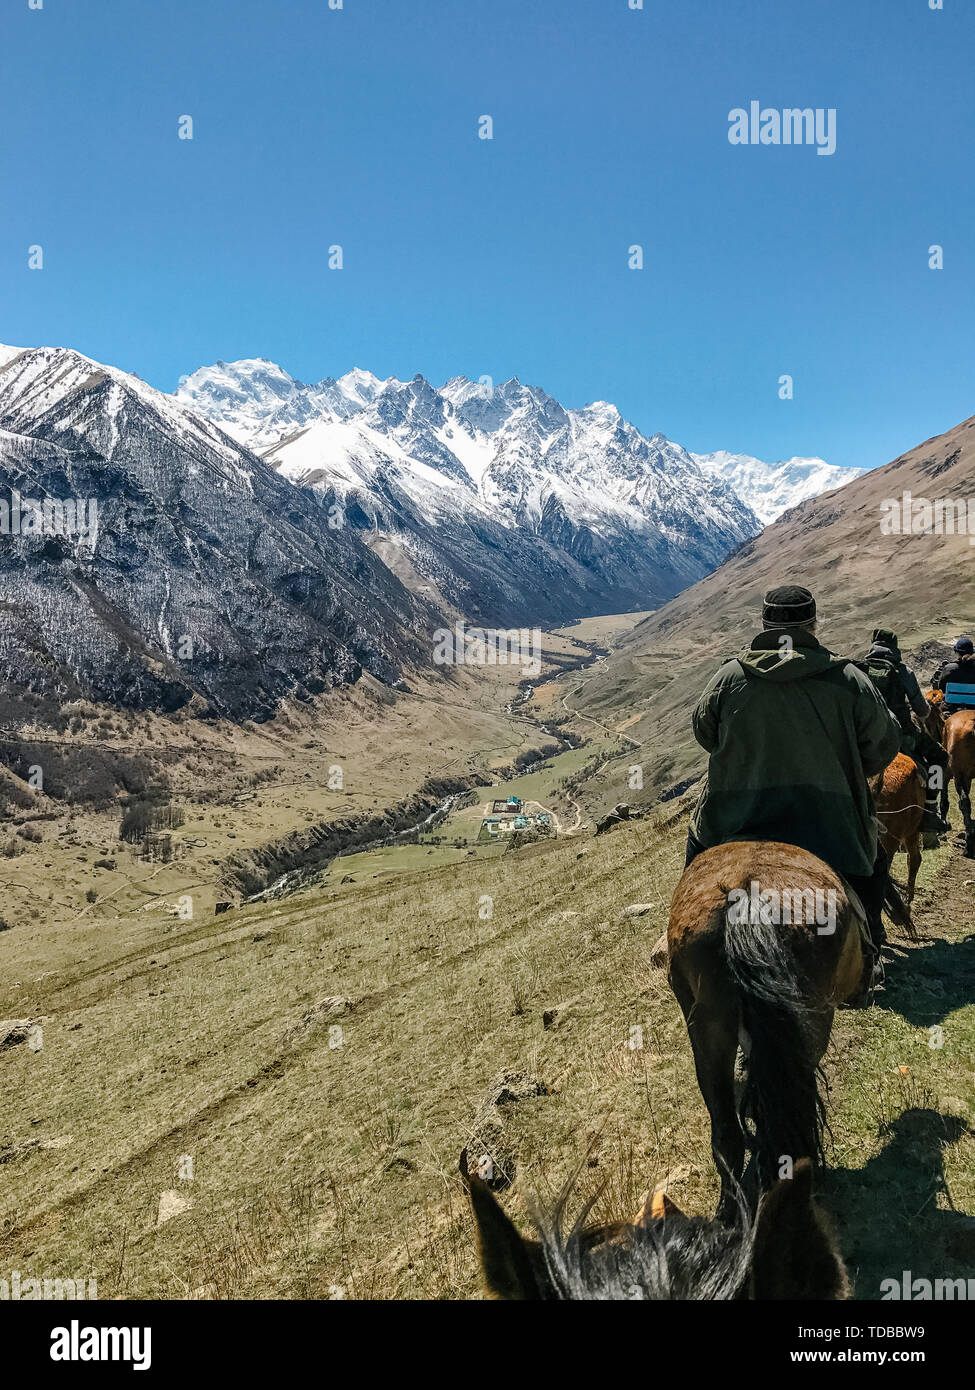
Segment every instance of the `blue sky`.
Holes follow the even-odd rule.
[[[345,0],[341,11],[317,0],[47,0],[4,0],[0,20],[4,75],[0,151],[0,342],[70,345],[172,391],[180,375],[213,360],[266,355],[306,381],[364,366],[382,376],[519,376],[573,405],[609,398],[646,433],[659,430],[698,452],[724,447],[768,458],[817,453],[836,463],[874,466],[975,413],[973,186],[975,6],[956,0],[933,12],[926,0],[645,0],[641,11],[624,0]],[[755,99],[765,107],[835,107],[838,149],[730,145],[728,112]],[[44,270],[27,269],[28,246],[44,246]],[[627,269],[627,248],[643,245],[645,269]],[[928,245],[944,246],[944,270],[928,269]],[[478,116],[493,116],[494,140],[477,139]],[[178,117],[193,116],[194,140],[177,139]],[[328,246],[343,246],[344,269],[328,270]],[[794,400],[779,400],[778,378],[794,377]]]

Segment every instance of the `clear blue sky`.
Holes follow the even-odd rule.
[[[313,0],[45,0],[42,11],[4,0],[0,17],[3,70],[0,247],[0,342],[70,345],[172,391],[180,375],[213,360],[266,355],[306,381],[364,366],[382,376],[519,376],[573,405],[609,398],[646,433],[658,429],[698,452],[724,447],[770,458],[816,453],[838,463],[874,466],[975,412],[972,294],[975,287],[975,5],[949,0],[935,13],[925,0],[645,0],[642,12],[622,0],[345,0],[341,12]],[[728,111],[755,99],[769,107],[836,107],[838,151],[728,144]],[[629,244],[644,245],[646,269],[627,270]],[[928,270],[927,247],[944,245],[945,269]],[[44,246],[44,270],[27,270],[27,247]],[[345,269],[327,269],[329,244],[343,245]],[[795,400],[778,400],[777,378],[794,376]],[[194,117],[194,140],[177,140],[178,117]],[[494,141],[477,139],[477,118],[493,116]]]

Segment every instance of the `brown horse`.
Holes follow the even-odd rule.
[[[946,715],[944,703],[944,691],[930,689],[924,692],[928,707],[928,715],[923,719],[918,719],[915,714],[915,722],[923,729],[938,743],[944,747]],[[949,808],[948,779],[942,774],[940,793],[939,813],[943,820],[947,821]]]
[[[712,1153],[722,1181],[718,1218],[733,1218],[745,1174],[746,1153],[750,1157],[746,1185],[750,1199],[771,1186],[800,1155],[821,1162],[825,1109],[819,1087],[819,1065],[829,1039],[835,1007],[864,993],[872,961],[857,915],[841,880],[825,863],[803,850],[781,842],[731,842],[701,853],[684,872],[673,897],[668,932],[670,982],[685,1017],[699,1084],[711,1121]],[[743,1084],[736,1088],[736,1064],[739,1044],[743,1054]]]
[[[975,857],[975,827],[972,820],[971,807],[971,787],[975,772],[975,710],[960,710],[948,716],[944,728],[944,741],[948,754],[948,773],[954,783],[964,824],[965,836],[965,856],[971,858]]]
[[[922,861],[921,844],[921,824],[924,812],[926,788],[924,779],[915,761],[906,755],[899,753],[883,772],[867,782],[874,797],[876,812],[881,828],[880,843],[892,864],[895,853],[902,851],[908,855],[907,903],[913,902],[917,874]],[[912,924],[909,935],[916,939]]]
[[[929,707],[928,713],[925,719],[918,721],[937,742],[942,742],[944,724],[946,716],[944,706],[944,693],[939,690],[929,689],[923,693]]]
[[[566,1234],[562,1234],[564,1211],[571,1183],[552,1212],[534,1215],[538,1239],[523,1238],[486,1184],[468,1169],[464,1153],[459,1167],[473,1204],[481,1268],[489,1298],[508,1300],[592,1300],[839,1299],[849,1297],[849,1282],[832,1233],[814,1203],[811,1164],[806,1158],[796,1164],[792,1178],[779,1181],[762,1200],[754,1222],[741,1210],[732,1226],[685,1216],[669,1199],[657,1193],[634,1221],[586,1227],[591,1202]]]

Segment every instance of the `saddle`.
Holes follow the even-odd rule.
[[[975,708],[975,684],[956,682],[948,682],[945,687],[944,694],[944,702],[946,707],[950,706],[954,709],[970,709]]]

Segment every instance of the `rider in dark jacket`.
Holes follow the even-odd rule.
[[[932,678],[932,687],[945,692],[945,712],[975,706],[975,645],[969,637],[959,638],[954,645],[955,656],[938,667]],[[966,685],[972,689],[965,691]],[[954,687],[949,691],[948,686]]]
[[[916,762],[924,778],[927,790],[922,829],[933,834],[945,833],[949,828],[939,814],[938,803],[943,784],[946,755],[944,750],[923,727],[918,727],[911,716],[912,712],[922,721],[928,717],[929,707],[915,675],[903,663],[896,634],[890,630],[876,629],[873,633],[871,646],[859,666],[872,678],[902,730],[900,751]]]
[[[816,603],[808,589],[790,584],[767,592],[762,611],[763,629],[737,657],[725,662],[710,680],[693,715],[693,731],[698,742],[709,754],[708,773],[690,826],[685,864],[712,846],[739,839],[773,839],[795,844],[818,856],[847,879],[862,901],[878,955],[884,936],[882,913],[888,881],[888,861],[878,842],[876,818],[866,779],[882,771],[898,752],[899,728],[874,684],[853,662],[836,656],[816,640]]]

